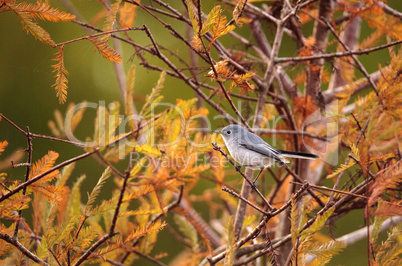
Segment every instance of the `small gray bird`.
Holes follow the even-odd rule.
[[[220,134],[221,134],[228,149],[231,155],[236,162],[240,164],[239,168],[243,166],[251,168],[255,170],[261,170],[255,179],[254,178],[253,184],[255,183],[262,171],[266,168],[268,168],[275,163],[278,163],[283,166],[290,162],[285,158],[288,157],[306,159],[316,159],[320,157],[316,155],[308,153],[296,152],[281,150],[273,148],[261,138],[255,134],[250,132],[246,129],[238,125],[230,125],[225,127],[220,131],[213,131]]]

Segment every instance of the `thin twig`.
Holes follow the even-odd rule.
[[[26,152],[27,150],[28,158],[26,164],[26,169],[25,178],[24,182],[28,182],[32,164],[32,136],[31,138],[29,127],[26,128],[27,147]],[[15,225],[14,233],[13,237],[14,239],[18,239],[18,233],[20,222],[22,215],[22,209],[18,211],[18,218]],[[26,195],[26,193],[27,187],[24,187],[22,193],[22,195]]]
[[[304,180],[303,180],[289,167],[285,164],[283,164],[284,168],[297,180],[302,183],[304,183]],[[321,200],[311,189],[312,188],[307,188],[308,193],[314,198],[321,207],[324,207],[325,205]]]
[[[396,41],[382,45],[372,48],[353,50],[342,52],[328,53],[311,56],[295,57],[285,57],[275,58],[275,62],[277,63],[292,62],[297,62],[308,61],[318,59],[328,59],[332,58],[349,56],[354,55],[359,55],[368,54],[372,52],[388,48],[402,43],[402,40],[398,40]]]
[[[48,250],[51,254],[55,260],[58,264],[60,266],[62,266],[59,261],[55,254],[54,253],[49,247]]]
[[[111,34],[111,37],[117,39],[121,41],[129,44],[133,46],[136,51],[137,51],[137,48],[150,53],[152,52],[147,48],[136,43],[130,40],[126,39],[123,38],[114,34]],[[97,28],[93,26],[83,22],[75,20],[71,21],[83,27],[88,28],[95,31],[103,33],[102,29]],[[136,54],[140,57],[142,56],[140,54]]]
[[[55,47],[62,46],[71,43],[76,42],[81,40],[85,40],[89,38],[93,38],[104,35],[111,34],[119,32],[131,31],[138,30],[142,31],[146,30],[142,27],[130,27],[132,28],[117,29],[103,32],[96,34],[94,34],[78,38],[64,42],[56,44]]]
[[[352,58],[357,66],[357,68],[361,71],[368,81],[372,87],[377,96],[378,98],[379,96],[379,95],[376,84],[374,82],[370,76],[367,71],[361,63],[356,56],[357,55],[351,54]],[[332,26],[328,21],[325,21],[328,27],[331,31],[338,41],[346,51],[349,51],[350,50],[348,46],[344,43],[338,35],[335,30]],[[380,103],[382,103],[382,101],[383,100],[379,99]],[[399,41],[402,42],[402,40]]]
[[[240,195],[232,190],[226,187],[223,187],[222,190],[229,193],[230,194],[234,196],[247,203],[247,204],[255,209],[265,215],[271,215],[271,214],[263,210]]]
[[[165,266],[167,265],[163,263],[148,255],[143,253],[136,250],[133,250],[132,252],[152,262],[157,265],[164,266]]]
[[[126,189],[127,185],[127,182],[130,176],[130,166],[126,171],[125,176],[122,187],[120,193],[116,208],[115,207],[115,212],[110,226],[109,233],[110,236],[114,234],[114,232],[116,225],[117,220],[121,206],[121,205],[123,201],[124,193]]]
[[[333,189],[327,187],[321,186],[310,184],[310,188],[311,187],[314,189],[320,189],[330,191],[336,192],[342,194],[349,195],[355,197],[366,199],[368,199],[368,197],[361,195],[353,193],[352,193],[345,191]],[[301,185],[303,184],[296,182],[292,182],[291,180],[291,183],[293,183],[297,185]]]
[[[376,2],[375,4],[379,6],[387,13],[399,19],[400,20],[402,20],[402,13],[397,11],[398,10],[395,10],[390,7],[384,3],[382,2]]]
[[[236,114],[237,116],[242,122],[248,130],[252,131],[252,130],[246,121],[237,108],[234,104],[231,98],[227,92],[223,84],[219,79],[219,75],[212,59],[210,53],[207,48],[200,33],[200,32],[198,34],[205,53],[206,54],[209,61],[210,66],[214,74],[214,76],[222,91],[225,97]],[[202,28],[200,25],[200,31],[201,29]]]

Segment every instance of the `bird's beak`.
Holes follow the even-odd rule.
[[[212,130],[212,132],[221,134],[221,131],[217,130]]]

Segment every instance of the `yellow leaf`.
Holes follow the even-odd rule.
[[[247,4],[247,0],[239,0],[237,3],[233,12],[233,17],[237,25],[240,27],[242,26],[242,22],[240,20],[242,13],[246,4]]]
[[[202,30],[201,30],[200,34],[203,35],[208,32],[211,28],[213,26],[216,24],[216,18],[221,11],[220,7],[221,6],[217,5],[209,12],[207,19],[203,24]]]
[[[16,9],[20,12],[25,12],[29,14],[33,17],[31,18],[45,20],[55,22],[64,21],[62,22],[69,21],[75,19],[75,16],[71,14],[61,11],[55,8],[51,8],[47,1],[46,2],[38,1],[36,5],[28,3],[22,3],[18,4]]]
[[[63,53],[64,45],[62,45],[58,51],[56,53],[56,58],[52,60],[58,62],[54,65],[52,65],[52,68],[54,68],[53,72],[56,72],[56,82],[51,86],[55,87],[56,93],[56,95],[59,99],[59,103],[62,104],[66,102],[67,94],[67,85],[68,81],[66,77],[68,75],[68,71],[66,69],[64,65],[64,60]]]
[[[136,152],[139,152],[144,154],[150,157],[154,157],[161,156],[162,154],[158,148],[157,150],[157,148],[147,144],[143,144],[143,145],[138,146],[135,148]]]
[[[137,6],[127,2],[125,2],[123,7],[120,10],[120,23],[122,28],[127,28],[132,27],[133,24],[135,19],[137,8]]]
[[[103,57],[107,59],[112,62],[116,63],[120,63],[122,60],[122,58],[115,50],[108,46],[106,42],[100,38],[87,36],[89,37],[86,38],[91,41],[95,46],[99,53],[101,53]]]
[[[8,144],[8,142],[6,141],[2,141],[4,142],[0,142],[0,155],[5,149],[5,148]]]
[[[106,17],[106,21],[103,28],[103,31],[106,32],[113,30],[114,23],[116,19],[116,16],[121,0],[118,0],[114,3],[113,3],[107,13]],[[111,34],[106,34],[101,37],[100,40],[107,42]]]
[[[202,48],[202,44],[201,40],[197,34],[195,34],[192,39],[191,44],[192,42],[192,47],[198,51],[201,52],[203,52]]]
[[[146,165],[148,159],[145,157],[142,158],[137,162],[136,163],[134,167],[133,166],[130,172],[130,177],[135,177],[136,174],[142,169],[144,165]]]
[[[145,226],[141,227],[131,233],[125,241],[125,243],[127,243],[136,238],[141,237],[154,232],[157,232],[161,230],[167,225],[165,221],[162,224],[160,220],[159,220],[156,222],[149,227]]]
[[[191,20],[194,32],[198,33],[199,29],[199,24],[197,18],[197,13],[198,13],[196,8],[192,1],[193,0],[186,0],[187,7],[190,19]]]
[[[74,113],[71,119],[71,132],[73,132],[78,125],[82,119],[87,106],[87,101],[84,101],[80,103],[80,108],[74,112]],[[73,104],[72,102],[67,109],[68,110],[69,110],[75,106],[74,102]]]
[[[214,42],[220,37],[226,34],[235,29],[235,26],[233,25],[227,25],[226,26],[227,22],[226,16],[221,15],[221,12],[219,12],[216,17],[214,22],[216,23],[211,27],[210,31],[212,36],[211,41],[208,47],[208,49],[209,51],[211,47]]]
[[[15,11],[24,29],[25,29],[32,34],[35,38],[44,43],[53,47],[56,45],[54,41],[51,38],[49,33],[37,24],[36,23],[32,21],[31,17],[26,13]]]
[[[340,165],[340,166],[336,171],[331,174],[327,176],[327,179],[332,178],[336,176],[347,169],[348,169],[356,164],[355,162],[352,162],[347,165],[343,164]]]
[[[32,178],[41,174],[47,171],[53,167],[57,158],[60,157],[58,153],[53,151],[49,151],[48,154],[43,157],[35,163],[32,167],[29,177]],[[42,178],[42,179],[36,182],[36,184],[42,184],[50,181],[54,178],[58,176],[59,172],[58,170],[55,170]]]
[[[233,265],[234,261],[234,253],[236,248],[235,241],[235,234],[233,217],[231,216],[229,216],[229,220],[227,223],[226,234],[227,232],[227,242],[226,255],[224,263],[224,265]]]
[[[132,65],[128,71],[126,88],[125,103],[125,112],[128,117],[128,124],[130,128],[133,132],[136,128],[136,124],[135,126],[134,121],[132,118],[134,118],[135,110],[133,109],[134,107],[133,93],[134,93],[135,73],[135,69],[136,71],[135,65]]]

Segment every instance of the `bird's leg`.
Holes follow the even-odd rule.
[[[240,171],[242,167],[252,167],[252,165],[234,165],[236,171],[239,172]]]
[[[252,183],[253,183],[254,188],[255,187],[255,183],[260,175],[264,169],[265,168],[261,168],[261,169],[257,176]]]

